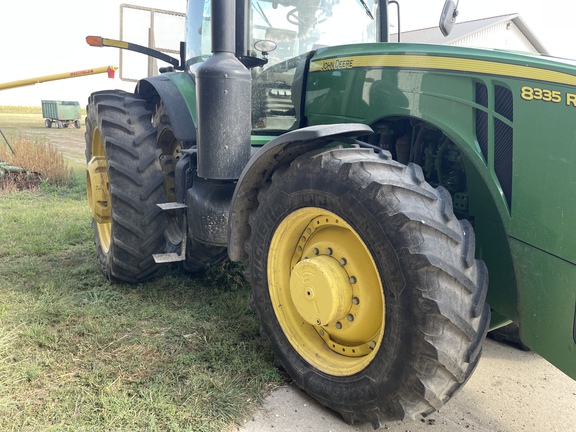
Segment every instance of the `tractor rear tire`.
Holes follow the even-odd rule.
[[[150,279],[159,270],[151,255],[164,252],[164,231],[166,227],[166,218],[157,204],[167,202],[163,189],[164,175],[159,161],[160,151],[156,145],[156,132],[151,122],[152,112],[148,109],[146,100],[133,94],[117,90],[92,93],[87,108],[86,131],[87,189],[89,205],[92,213],[92,223],[97,254],[101,269],[110,281],[135,283]]]
[[[169,201],[176,202],[175,167],[182,154],[182,149],[186,148],[175,136],[164,102],[160,101],[156,106],[152,120],[153,125],[157,130],[157,145],[162,153],[160,158],[165,177],[164,189]],[[227,258],[227,248],[203,243],[187,234],[186,257],[182,264],[182,269],[193,274],[204,270],[223,261]],[[181,218],[186,216],[176,211],[167,214],[168,226],[166,232],[166,251],[178,253],[181,249],[181,244],[183,236]],[[196,158],[192,156],[192,163],[190,177],[194,177],[196,169]]]
[[[467,380],[477,365],[490,319],[490,311],[485,299],[487,288],[487,271],[484,263],[474,258],[475,242],[472,227],[467,221],[458,221],[454,215],[450,194],[443,188],[433,188],[426,182],[419,165],[406,166],[391,160],[389,153],[356,148],[331,148],[311,152],[298,157],[288,166],[280,167],[258,194],[258,206],[250,215],[251,234],[247,244],[249,259],[247,276],[253,287],[253,303],[261,319],[263,336],[269,339],[278,361],[297,384],[321,404],[339,412],[347,423],[370,422],[376,429],[385,421],[413,419],[419,415],[425,416],[441,408]]]

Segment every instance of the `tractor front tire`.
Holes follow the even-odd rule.
[[[413,419],[440,409],[467,380],[478,363],[490,316],[485,300],[487,289],[487,273],[484,263],[474,258],[475,246],[473,230],[468,221],[458,221],[454,215],[449,193],[443,188],[435,189],[425,182],[420,166],[406,166],[391,160],[388,153],[375,154],[372,150],[355,148],[330,148],[304,154],[287,166],[279,168],[258,195],[258,206],[250,216],[251,234],[247,244],[249,259],[247,276],[253,287],[253,302],[262,322],[262,332],[270,341],[277,359],[296,384],[322,404],[340,413],[347,423],[370,422],[376,429],[385,421]]]
[[[164,252],[164,231],[166,227],[166,218],[157,204],[167,202],[163,189],[164,175],[159,161],[160,151],[156,145],[156,132],[151,122],[152,113],[147,107],[146,101],[136,95],[121,91],[103,91],[91,94],[87,108],[86,129],[87,191],[98,258],[102,271],[110,281],[136,283],[150,278],[159,270],[151,255]]]

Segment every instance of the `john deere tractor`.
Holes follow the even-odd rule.
[[[297,384],[320,403],[340,413],[346,422],[368,422],[377,427],[384,421],[410,419],[439,410],[469,378],[478,363],[487,331],[513,322],[518,325],[522,342],[576,379],[576,167],[576,65],[572,62],[541,56],[457,47],[389,42],[388,0],[208,0],[188,2],[186,40],[179,59],[127,42],[89,36],[89,44],[139,51],[170,63],[159,76],[141,79],[132,93],[114,90],[91,94],[86,119],[87,188],[99,264],[109,281],[134,283],[150,279],[164,262],[177,262],[192,274],[227,259],[248,262],[246,275],[253,288],[253,303],[279,362]],[[439,25],[447,35],[456,17],[455,3],[447,0]]]

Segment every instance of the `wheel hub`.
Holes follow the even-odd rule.
[[[385,302],[382,285],[376,265],[366,245],[353,227],[337,215],[325,209],[313,207],[305,207],[296,210],[284,218],[276,230],[270,245],[268,264],[268,276],[270,297],[279,323],[292,346],[311,364],[321,370],[334,375],[344,376],[356,373],[368,365],[378,351],[384,333],[385,311]]]
[[[326,325],[333,324],[345,317],[352,304],[352,290],[347,273],[336,259],[328,256],[318,256],[310,259],[305,259],[297,263],[292,272],[290,283],[291,296],[297,311],[308,324],[315,325]]]
[[[93,219],[100,224],[110,222],[110,211],[108,185],[108,177],[106,169],[106,162],[104,156],[93,156],[87,166],[87,191],[89,204]]]

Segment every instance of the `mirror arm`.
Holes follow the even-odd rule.
[[[397,36],[398,34],[397,41],[398,42],[400,42],[401,29],[400,26],[400,6],[397,0],[389,0],[389,3],[393,3],[396,5],[397,9],[397,17],[398,29]]]

